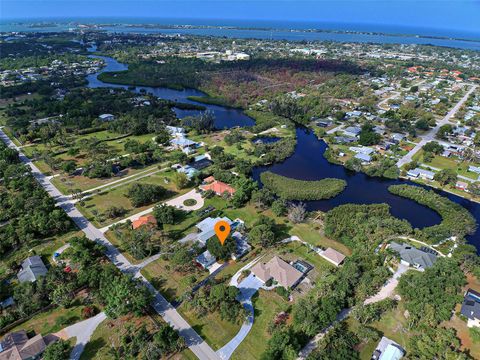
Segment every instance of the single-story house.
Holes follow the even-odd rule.
[[[320,256],[334,265],[337,266],[341,265],[346,257],[346,256],[339,252],[331,248],[327,248],[326,250],[319,253]]]
[[[399,133],[394,133],[391,135],[391,139],[395,142],[399,142],[403,141],[406,137],[406,135]]]
[[[185,137],[176,137],[170,140],[170,144],[176,149],[182,150],[183,152],[188,154],[188,153],[192,152],[192,150],[198,147],[198,143],[191,140]]]
[[[192,166],[188,165],[175,164],[170,167],[178,172],[181,173],[183,173],[190,179],[194,176],[199,172],[197,169]]]
[[[360,117],[362,115],[362,111],[357,110],[353,110],[355,111],[346,112],[346,116],[347,118],[351,118]]]
[[[132,222],[132,227],[133,229],[137,229],[143,226],[155,226],[157,225],[157,221],[155,217],[152,215],[145,215],[138,218],[138,219]]]
[[[435,173],[434,172],[418,168],[416,168],[412,170],[409,170],[406,175],[412,178],[417,178],[419,177],[425,180],[433,180],[435,175]]]
[[[455,185],[455,188],[459,190],[466,191],[468,187],[468,183],[461,181],[457,181]]]
[[[399,253],[402,263],[408,266],[411,266],[421,270],[423,270],[429,267],[433,266],[437,259],[436,253],[432,250],[424,248],[418,249],[410,245],[406,244],[401,244],[394,242],[389,244],[389,248]]]
[[[476,174],[480,174],[480,167],[478,167],[470,165],[468,169],[468,171],[478,173]]]
[[[21,266],[22,268],[17,275],[19,282],[35,282],[38,278],[46,275],[48,271],[42,260],[40,256],[36,255],[27,258],[23,261]]]
[[[348,149],[358,154],[361,153],[367,155],[368,155],[372,154],[375,150],[372,148],[364,146],[360,146],[356,147],[352,146]]]
[[[265,283],[272,279],[276,281],[280,286],[287,288],[293,288],[301,281],[304,276],[304,274],[300,271],[277,256],[276,256],[266,263],[259,262],[251,268],[251,272],[260,280]]]
[[[352,126],[351,127],[347,127],[347,128],[343,130],[344,135],[351,137],[358,137],[361,132],[361,128],[360,127],[356,127]]]
[[[198,242],[201,247],[205,246],[208,239],[212,238],[215,234],[214,227],[216,223],[220,221],[224,221],[231,225],[234,223],[227,217],[218,217],[216,218],[208,217],[196,224],[196,228],[200,231],[199,232],[186,237],[185,242],[190,241]]]
[[[111,114],[102,114],[98,116],[99,120],[104,121],[102,122],[113,121],[115,118],[115,116]]]
[[[375,350],[372,355],[371,360],[400,360],[405,354],[405,350],[398,344],[392,340],[386,337],[382,337]]]
[[[332,120],[320,120],[316,122],[316,124],[317,126],[325,128],[330,126],[334,123],[333,122]]]
[[[354,137],[344,136],[337,136],[334,138],[335,142],[335,143],[342,144],[352,143],[358,140]]]
[[[166,126],[166,130],[168,131],[171,136],[182,137],[183,137],[185,133],[185,129],[180,127],[168,126]]]
[[[461,314],[467,318],[467,327],[480,327],[480,293],[472,289],[468,289],[465,294],[461,309]]]
[[[362,161],[362,163],[370,163],[372,159],[373,158],[369,155],[364,154],[362,153],[358,153],[353,157]]]
[[[0,310],[5,309],[9,307],[14,305],[15,303],[14,298],[11,296],[0,302]]]
[[[231,186],[227,184],[220,181],[216,180],[212,177],[209,177],[204,180],[206,183],[200,186],[200,190],[207,191],[212,190],[215,194],[220,196],[224,194],[224,193],[228,193],[231,197],[235,192],[236,190]]]
[[[232,259],[234,260],[238,260],[251,250],[251,246],[247,243],[247,238],[237,231],[235,231],[232,235],[232,237],[235,241],[236,245],[236,249],[235,254],[232,254]]]
[[[216,258],[207,250],[195,258],[195,262],[205,269],[206,269],[212,265],[216,262]]]
[[[195,169],[199,171],[209,166],[213,163],[211,160],[209,155],[208,154],[204,154],[204,155],[195,156],[194,161],[190,166]]]
[[[0,360],[14,360],[39,359],[46,348],[50,343],[55,342],[58,338],[52,334],[44,337],[40,334],[37,335],[29,339],[25,330],[20,330],[22,331],[13,332],[6,335],[0,343]]]

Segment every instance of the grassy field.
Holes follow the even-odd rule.
[[[118,346],[121,337],[125,332],[129,325],[133,326],[136,328],[144,324],[147,326],[147,329],[152,329],[154,325],[152,321],[148,316],[138,318],[130,316],[114,319],[116,320],[107,319],[100,324],[94,332],[90,340],[85,347],[80,359],[85,360],[114,360],[113,356],[109,351],[112,344]]]
[[[187,305],[184,302],[177,310],[192,327],[214,350],[218,350],[231,340],[238,332],[240,330],[241,324],[237,324],[221,319],[219,314],[216,312],[207,314],[206,316],[198,317],[193,310],[189,309]]]
[[[247,336],[233,354],[231,360],[250,360],[259,359],[266,348],[268,339],[271,337],[267,330],[277,314],[288,309],[289,305],[287,302],[274,292],[261,290],[253,298],[253,302],[255,314],[255,319],[251,330]]]
[[[66,327],[82,320],[81,313],[84,306],[78,305],[66,309],[61,307],[57,307],[48,311],[41,313],[29,320],[21,324],[11,331],[15,331],[24,330],[28,332],[33,331],[37,334],[48,335],[46,334],[57,332]]]
[[[187,274],[176,271],[170,266],[168,260],[163,259],[159,259],[147,265],[142,271],[142,274],[156,287],[167,300],[171,302],[180,299],[181,296],[191,289],[194,284],[200,281],[208,276],[208,272],[199,270],[196,267],[194,271],[187,272]]]

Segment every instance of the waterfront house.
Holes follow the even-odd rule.
[[[23,261],[21,266],[22,268],[17,275],[19,282],[34,282],[41,277],[46,275],[48,271],[42,260],[40,256],[36,255],[27,258]]]
[[[480,293],[472,289],[468,289],[465,294],[461,309],[461,314],[467,318],[467,327],[480,327]]]
[[[459,190],[466,191],[468,188],[468,183],[461,181],[457,181],[455,187],[455,188]]]
[[[371,162],[372,158],[371,156],[363,153],[358,153],[353,157],[360,160],[361,160],[362,164],[367,164]]]
[[[416,169],[409,170],[406,175],[412,178],[420,178],[426,180],[433,180],[434,178],[435,173],[434,172],[418,168],[414,168]]]
[[[407,244],[392,242],[388,248],[398,253],[401,259],[401,263],[405,265],[414,267],[420,270],[423,270],[432,266],[436,262],[437,258],[437,253],[429,248],[424,248],[418,249],[412,246]]]

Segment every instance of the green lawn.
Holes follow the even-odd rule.
[[[230,341],[238,332],[240,330],[241,324],[232,323],[226,320],[222,320],[217,312],[207,314],[206,316],[198,317],[184,302],[177,310],[192,327],[214,350],[218,350]]]
[[[31,319],[19,325],[11,331],[25,330],[28,332],[33,331],[37,334],[48,335],[46,334],[57,332],[68,326],[83,320],[81,316],[81,312],[84,306],[80,305],[76,305],[66,309],[61,307],[57,307],[53,309],[41,313],[35,316]]]
[[[159,259],[147,265],[141,272],[170,303],[180,299],[182,295],[191,290],[194,285],[208,276],[208,272],[196,269],[187,273],[182,273],[174,270],[169,263],[168,260],[163,259]]]
[[[271,337],[267,330],[269,326],[274,320],[275,316],[279,313],[288,309],[289,305],[288,303],[273,291],[268,291],[260,290],[253,298],[253,302],[255,314],[254,323],[250,332],[233,354],[231,360],[250,360],[259,359],[261,354],[265,351],[268,339]]]

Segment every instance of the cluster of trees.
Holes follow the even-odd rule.
[[[16,305],[0,316],[0,328],[20,318],[24,318],[49,305],[68,307],[74,302],[76,290],[82,287],[87,287],[94,296],[96,302],[102,304],[107,315],[114,318],[131,313],[141,315],[146,311],[152,299],[152,295],[144,285],[130,276],[122,273],[112,264],[104,261],[104,248],[96,243],[91,241],[84,237],[75,237],[70,240],[71,247],[63,253],[61,257],[71,259],[71,267],[77,270],[73,272],[66,272],[61,264],[50,268],[46,276],[39,279],[35,282],[24,282],[13,287],[12,295],[15,301]]]
[[[260,215],[249,231],[249,241],[254,245],[259,245],[265,248],[275,245],[279,239],[278,233],[277,235],[276,230],[275,222],[270,218],[263,215]]]
[[[150,184],[144,183],[135,183],[129,187],[126,195],[130,200],[134,207],[138,207],[148,205],[156,202],[160,200],[164,197],[167,192],[166,189],[159,185]]]
[[[127,326],[124,333],[120,337],[118,345],[111,344],[110,353],[117,359],[135,359],[139,358],[146,359],[158,359],[167,357],[172,354],[179,352],[186,347],[184,339],[179,336],[178,332],[173,329],[170,325],[163,323],[149,331],[144,324],[137,329],[132,325]]]
[[[159,252],[167,246],[169,242],[168,237],[162,232],[155,231],[152,227],[147,226],[143,226],[138,229],[133,230],[128,222],[125,227],[119,228],[114,230],[122,245],[122,249],[126,251],[136,259],[140,260]]]
[[[336,196],[342,192],[346,186],[346,181],[340,179],[328,178],[316,181],[308,181],[293,179],[269,172],[265,172],[261,174],[261,180],[264,185],[274,193],[287,200],[315,200],[328,199]]]
[[[292,137],[287,137],[273,143],[261,143],[255,144],[255,147],[253,153],[258,159],[257,161],[257,165],[265,165],[273,163],[280,162],[292,155],[295,149],[296,139]]]
[[[362,126],[359,138],[359,144],[365,146],[369,146],[378,144],[380,142],[381,138],[380,134],[376,133],[374,130],[374,126],[370,123],[367,122]]]
[[[11,250],[17,250],[31,243],[35,240],[62,234],[71,228],[72,224],[65,212],[56,206],[55,202],[42,188],[30,173],[30,170],[19,162],[16,150],[9,149],[2,143],[0,143],[0,176],[3,180],[0,186],[0,221],[5,223],[0,228],[0,255],[4,255]]]
[[[383,240],[392,236],[410,234],[412,231],[411,225],[405,220],[399,220],[391,215],[387,204],[358,205],[354,204],[346,204],[337,207],[326,213],[324,220],[325,232],[326,236],[343,243],[353,248],[369,248],[372,250]]]
[[[195,130],[199,133],[207,133],[212,132],[215,128],[215,116],[213,112],[208,110],[195,116],[189,116],[182,118],[181,122],[182,126],[190,128]]]
[[[447,198],[437,194],[431,190],[427,190],[421,187],[408,185],[392,185],[387,189],[393,194],[410,199],[430,208],[440,214],[442,218],[442,223],[422,229],[417,231],[418,236],[432,243],[436,243],[452,236],[462,238],[467,235],[474,233],[477,225],[475,219],[470,212],[460,205],[452,201]]]
[[[228,286],[222,283],[215,285],[208,285],[201,288],[189,302],[199,316],[203,316],[209,313],[217,311],[219,312],[222,319],[232,322],[240,323],[243,322],[247,314],[245,309],[241,303],[237,299],[239,293],[239,289],[233,286]]]
[[[136,94],[123,89],[109,89],[99,88],[95,89],[85,88],[71,90],[61,101],[48,97],[35,98],[11,105],[6,109],[7,123],[19,136],[23,134],[30,140],[34,140],[44,126],[32,126],[29,122],[33,119],[63,115],[58,121],[70,131],[77,131],[94,127],[108,127],[112,130],[121,133],[129,133],[140,134],[160,132],[164,129],[165,124],[172,124],[176,121],[175,114],[170,110],[174,103],[153,97],[148,97],[149,106],[134,106]],[[105,113],[114,114],[118,118],[107,124],[100,121],[97,116]]]

